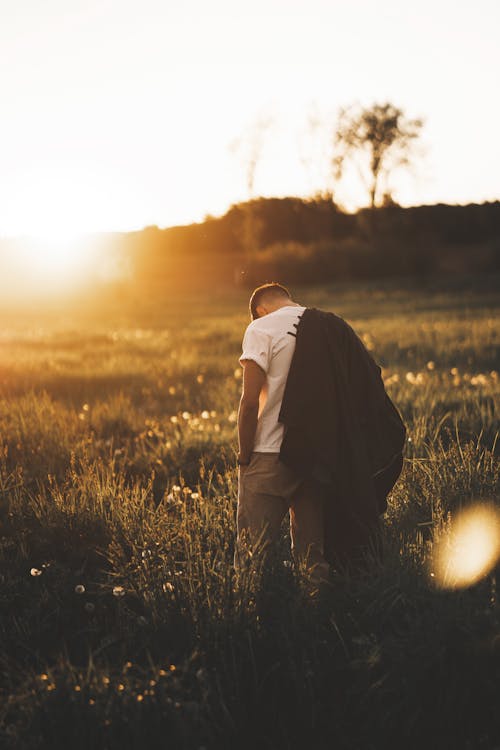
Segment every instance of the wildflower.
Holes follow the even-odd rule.
[[[387,386],[391,385],[394,383],[399,381],[399,375],[398,373],[394,373],[394,374],[388,377],[384,380],[384,384]]]
[[[120,693],[121,692],[125,689],[125,686],[121,683],[117,685],[117,689]]]
[[[231,423],[235,423],[237,420],[237,413],[236,411],[232,411],[228,417],[228,421]]]
[[[210,418],[210,414],[207,410],[203,410],[201,414],[201,418],[205,420]]]
[[[457,367],[454,367],[450,369],[450,374],[455,376],[458,375],[458,371],[459,372]]]
[[[83,404],[82,409],[84,412],[88,412],[90,407],[88,403],[84,403],[86,404]]]
[[[477,375],[472,377],[470,381],[471,385],[487,385],[487,379],[485,375],[481,373]]]
[[[145,697],[141,694],[138,694],[137,696],[137,700],[138,702],[142,702],[144,698]]]
[[[81,686],[79,685],[75,685],[74,687],[74,691],[76,692],[80,692],[81,690]]]
[[[217,412],[215,410],[211,410],[210,413],[210,417],[212,417],[212,418],[216,417]]]
[[[163,584],[163,588],[162,586],[164,592],[168,592],[167,591],[171,593],[174,591],[174,587],[171,582],[167,582]]]
[[[95,610],[95,605],[91,602],[86,602],[84,606],[85,611],[90,614],[92,614]]]
[[[47,674],[45,673],[44,673],[39,676],[40,681],[41,680],[44,681],[48,681],[49,678]]]
[[[183,412],[182,413],[182,418],[187,421],[188,420],[189,420],[191,416],[190,412],[186,411],[185,411]]]
[[[125,589],[121,586],[116,586],[113,588],[113,592],[112,592],[115,597],[121,597],[125,595]]]
[[[168,389],[169,396],[170,395],[175,395],[176,391],[176,388],[174,386],[170,386]]]
[[[242,373],[241,369],[235,369],[234,371],[234,375],[235,379],[241,379],[242,375]]]
[[[191,499],[193,500],[197,500],[201,497],[200,496],[198,492],[195,492],[191,493]]]
[[[173,485],[172,487],[172,491],[175,493],[179,493],[181,490],[181,489],[180,485]]]
[[[41,575],[43,571],[37,568],[33,567],[30,572],[31,576],[36,577]]]
[[[203,374],[198,374],[196,379],[197,383],[202,384],[204,380],[204,378]]]
[[[435,365],[434,361],[428,361],[426,366],[428,370],[432,371],[433,370],[435,369]]]
[[[163,677],[167,675],[167,673],[164,669],[160,669],[158,673],[159,676]]]
[[[103,684],[105,685],[109,685],[110,683],[110,678],[106,676],[105,675],[102,679]]]
[[[81,584],[77,584],[79,585],[76,585],[74,590],[76,594],[78,594],[80,595],[85,593],[85,586]]]
[[[95,700],[92,698],[90,698],[89,701],[89,705],[93,705],[95,704]]]
[[[170,422],[174,424],[177,424],[178,422],[178,417],[174,415],[170,417]]]
[[[148,559],[146,558],[151,557],[152,553],[150,549],[147,548],[147,549],[142,550],[142,551],[141,555],[143,559]]]
[[[416,374],[410,371],[406,373],[406,380],[413,385],[419,385],[423,384],[425,379],[423,373],[420,372]]]
[[[169,668],[170,671],[172,672],[176,671],[176,666],[173,664],[171,664]]]

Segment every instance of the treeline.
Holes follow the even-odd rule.
[[[397,205],[361,210],[354,214],[345,213],[328,198],[306,199],[294,198],[260,198],[246,203],[235,205],[221,218],[208,217],[201,223],[162,229],[152,226],[138,232],[113,236],[112,243],[126,259],[131,280],[139,284],[158,283],[203,283],[210,282],[255,284],[267,279],[279,279],[286,283],[329,281],[341,279],[436,274],[475,273],[500,271],[500,202],[463,206],[438,205],[403,208]]]

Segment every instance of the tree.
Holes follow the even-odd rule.
[[[356,165],[361,177],[369,192],[370,205],[373,209],[377,205],[383,182],[383,197],[386,202],[391,199],[391,190],[388,184],[389,175],[399,168],[410,166],[413,153],[414,142],[419,136],[424,121],[420,119],[408,119],[402,110],[388,102],[384,104],[374,104],[366,109],[357,104],[340,110],[334,140],[334,156],[332,160],[334,177],[337,181],[342,178],[346,164],[350,162]]]
[[[300,132],[298,138],[298,152],[300,160],[307,173],[311,188],[311,195],[321,200],[335,201],[335,181],[331,166],[333,155],[332,129],[334,122],[334,117],[332,113],[325,115],[319,111],[317,106],[314,102],[310,108],[305,126]]]
[[[266,135],[273,124],[273,117],[270,115],[261,115],[249,126],[244,134],[230,143],[229,148],[233,153],[239,153],[242,158],[246,174],[246,182],[248,193],[250,200],[254,195],[254,190],[255,174],[258,162],[260,161],[264,145]]]

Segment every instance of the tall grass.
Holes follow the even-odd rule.
[[[291,564],[287,526],[265,569],[237,577],[232,566],[237,485],[235,412],[241,384],[237,361],[246,315],[246,294],[223,297],[135,301],[133,306],[106,305],[41,314],[13,321],[4,314],[2,344],[0,487],[1,672],[0,745],[15,748],[202,748],[343,748],[354,750],[388,747],[493,748],[500,742],[500,723],[496,706],[500,668],[500,625],[494,572],[461,593],[441,591],[432,580],[433,545],[458,509],[478,499],[498,503],[498,304],[480,294],[390,289],[306,289],[296,296],[307,305],[319,304],[346,316],[383,367],[387,388],[409,426],[404,471],[391,496],[383,530],[384,561],[373,558],[364,572],[335,571],[330,588],[313,598],[301,573]]]

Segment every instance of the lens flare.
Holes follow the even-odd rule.
[[[500,513],[498,509],[491,506],[475,504],[463,511],[452,521],[450,529],[444,534],[434,546],[433,560],[434,576],[438,587],[449,589],[465,588],[477,582],[491,571],[500,558]]]

